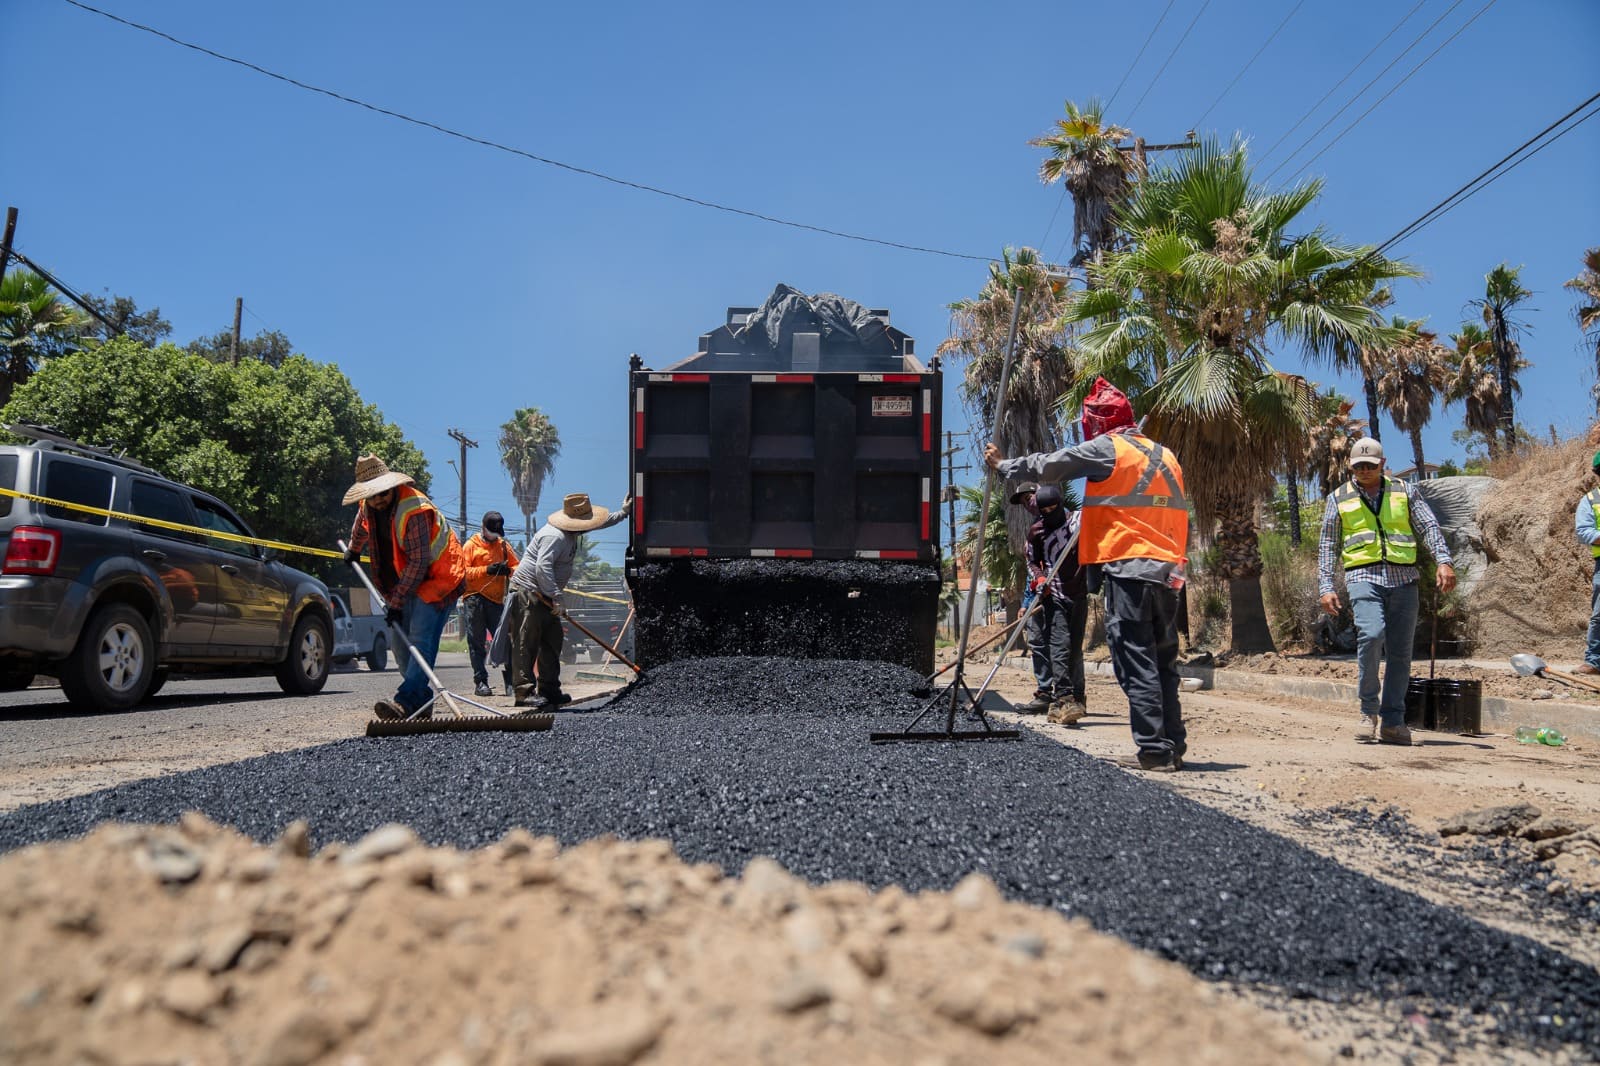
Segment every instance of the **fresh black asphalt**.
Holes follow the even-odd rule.
[[[948,888],[972,869],[988,873],[1008,896],[1086,918],[1098,928],[1178,962],[1205,978],[1274,986],[1293,996],[1336,1002],[1362,998],[1434,1016],[1437,1036],[1470,1015],[1495,1017],[1502,1038],[1600,1052],[1600,973],[1527,939],[1496,930],[1342,867],[1292,843],[1028,731],[1020,742],[869,745],[868,731],[903,725],[923,704],[905,690],[920,680],[908,670],[871,664],[729,659],[665,665],[601,712],[564,714],[548,734],[483,734],[347,741],[137,782],[0,816],[0,850],[82,834],[103,820],[170,821],[192,808],[265,841],[297,817],[309,820],[318,843],[353,840],[387,821],[405,821],[433,843],[480,847],[519,825],[573,843],[605,833],[671,839],[682,857],[738,871],[752,856],[769,855],[813,882],[844,878],[911,889]]]

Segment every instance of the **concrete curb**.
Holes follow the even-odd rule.
[[[1516,700],[1486,696],[1482,698],[1482,722],[1487,732],[1510,735],[1519,726],[1554,727],[1569,737],[1600,742],[1600,706],[1551,700]],[[1289,696],[1350,705],[1353,711],[1358,700],[1357,687],[1350,683],[1294,676],[1253,674],[1206,666],[1179,666],[1180,675],[1201,680],[1201,691]],[[1090,662],[1085,664],[1087,672],[1100,676],[1115,676],[1109,662]]]

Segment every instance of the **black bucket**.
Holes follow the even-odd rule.
[[[1436,709],[1435,694],[1430,681],[1424,678],[1413,677],[1409,679],[1405,700],[1405,723],[1408,728],[1430,730],[1436,729]]]
[[[1428,706],[1435,720],[1434,728],[1441,732],[1476,735],[1481,733],[1481,696],[1482,682],[1477,680],[1434,679],[1424,683],[1429,689]]]

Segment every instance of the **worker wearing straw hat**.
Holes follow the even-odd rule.
[[[357,460],[355,484],[346,492],[342,502],[359,504],[345,559],[354,563],[366,547],[370,549],[372,580],[387,602],[386,621],[401,631],[430,666],[434,664],[444,627],[466,583],[460,544],[446,521],[425,495],[414,488],[412,476],[390,470],[381,458],[367,454]],[[408,718],[431,699],[427,673],[410,657],[395,697],[377,701],[374,710],[379,719],[394,720]],[[421,716],[431,716],[431,706]]]
[[[571,701],[560,687],[560,653],[563,641],[561,615],[565,612],[563,593],[572,575],[579,539],[585,533],[606,528],[626,520],[633,506],[630,495],[615,512],[592,504],[587,493],[567,494],[561,509],[551,514],[529,544],[511,579],[506,624],[510,630],[512,679],[516,706],[555,707]]]

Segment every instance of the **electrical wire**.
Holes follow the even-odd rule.
[[[1314,155],[1298,168],[1297,173],[1304,172],[1319,158],[1331,149],[1347,134],[1406,83],[1414,75],[1494,5],[1498,0],[1489,0],[1483,6],[1455,31],[1379,98],[1367,109]]]
[[[1235,76],[1195,122],[1191,123],[1190,129],[1198,129],[1203,121],[1227,95],[1279,34],[1304,4],[1306,0],[1299,0]]]
[[[106,326],[114,336],[123,332],[120,328],[92,305],[81,295],[58,279],[50,272],[32,260],[17,248],[13,247],[10,252],[10,256],[22,263],[47,283],[68,297],[75,304]]]
[[[1194,27],[1210,5],[1211,0],[1204,0],[1200,8],[1168,56],[1127,117],[1130,124],[1134,116],[1186,41]]]
[[[1262,180],[1269,181],[1297,155],[1306,148],[1341,115],[1352,106],[1374,85],[1465,1],[1455,0],[1451,5],[1419,34],[1381,70],[1355,93],[1311,134],[1304,140],[1279,164]]]
[[[988,263],[994,260],[994,255],[975,255],[881,239],[782,218],[699,198],[538,155],[532,152],[476,136],[295,79],[241,59],[183,40],[152,27],[129,20],[77,0],[61,0],[69,5],[170,42],[184,48],[233,64],[312,93],[321,95],[470,143],[516,156],[576,174],[697,206],[809,232],[913,252]]]
[[[1168,0],[1166,6],[1122,77],[1106,105],[1108,111],[1114,104],[1124,85],[1142,57],[1170,11],[1176,0]]]
[[[1514,169],[1600,112],[1599,105],[1551,136],[1552,132],[1579,112],[1600,100],[1600,92],[1597,92],[1530,138],[1367,254],[1364,258],[1373,257],[1400,241],[1412,235]],[[1524,151],[1540,140],[1544,140],[1530,151]]]
[[[1342,77],[1283,134],[1264,152],[1256,157],[1256,165],[1261,165],[1283,141],[1293,134],[1313,114],[1351,77],[1419,10],[1424,6],[1427,0],[1417,0],[1416,4]]]

